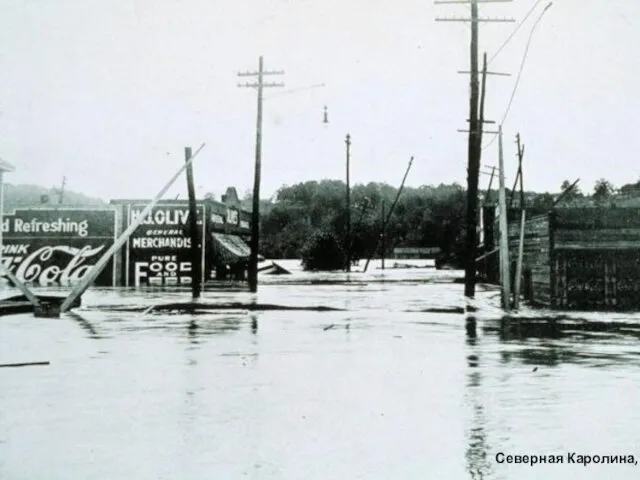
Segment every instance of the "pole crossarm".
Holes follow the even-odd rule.
[[[514,0],[476,0],[474,3],[474,0],[437,0],[433,3],[437,5],[458,4],[468,4],[475,3],[479,4],[486,3],[506,3]]]
[[[486,75],[505,76],[511,76],[511,74],[510,73],[494,72],[487,71],[486,74]],[[470,74],[473,72],[466,70],[461,70],[456,73],[460,74]]]
[[[269,83],[265,83],[263,82],[261,86],[259,83],[243,83],[245,84],[240,83],[239,82],[238,87],[243,88],[259,88],[260,86],[265,87],[283,87],[286,85],[283,83],[277,83],[273,82]]]
[[[481,23],[489,22],[492,23],[512,23],[516,20],[512,18],[490,18],[490,17],[474,19],[465,17],[437,17],[434,21],[445,22],[458,22]]]
[[[267,75],[284,75],[285,72],[283,70],[280,70],[276,71],[263,71],[262,73],[258,72],[241,72],[237,73],[237,76],[241,77]]]
[[[463,133],[470,133],[474,135],[478,135],[478,132],[476,131],[467,130],[463,129],[457,129],[458,132]],[[500,132],[496,131],[487,131],[483,130],[482,133],[487,134],[497,134]]]

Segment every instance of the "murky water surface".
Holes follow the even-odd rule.
[[[113,311],[124,305],[149,306],[168,301],[189,299],[189,293],[90,291],[77,315],[64,315],[59,319],[37,319],[30,315],[0,317],[0,363],[51,361],[49,366],[0,369],[0,478],[7,479],[448,479],[640,479],[640,465],[568,465],[566,455],[640,455],[640,348],[636,332],[599,333],[569,332],[556,338],[501,336],[496,327],[500,315],[494,307],[496,291],[483,292],[476,337],[467,335],[464,316],[453,309],[464,305],[461,285],[451,281],[461,273],[419,269],[379,271],[374,264],[366,274],[343,274],[325,275],[296,272],[290,277],[265,277],[257,295],[241,292],[206,292],[202,302],[254,302],[293,306],[331,306],[344,312],[223,310],[196,315]],[[497,453],[563,455],[565,464],[528,466],[495,462]],[[634,316],[597,315],[599,319],[638,321]],[[435,307],[445,313],[424,312]]]

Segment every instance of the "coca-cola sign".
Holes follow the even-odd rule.
[[[3,220],[3,234],[2,263],[22,282],[43,286],[50,285],[70,286],[80,281],[114,242],[115,226],[115,210],[55,209],[19,209],[12,215],[6,215]],[[112,258],[97,278],[95,284],[101,286],[113,286],[115,281],[114,261]]]

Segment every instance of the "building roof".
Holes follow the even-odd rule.
[[[0,171],[3,172],[11,172],[15,170],[15,167],[8,162],[0,158]]]

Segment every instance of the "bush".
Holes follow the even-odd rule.
[[[333,233],[326,231],[322,231],[316,233],[307,241],[302,250],[302,265],[305,270],[325,271],[340,270],[345,268],[346,264],[346,253],[341,243]]]

